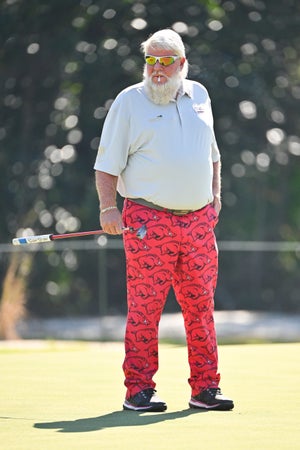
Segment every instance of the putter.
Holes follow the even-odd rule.
[[[22,237],[13,239],[12,242],[13,245],[22,245],[38,243],[42,243],[52,241],[59,239],[63,239],[70,238],[86,236],[91,235],[100,235],[107,234],[102,230],[94,230],[92,231],[86,231],[70,233],[60,234],[54,235],[56,234],[39,235]],[[135,232],[135,234],[139,239],[143,239],[147,234],[147,230],[145,225],[143,225],[139,228],[125,227],[121,230],[124,231]]]

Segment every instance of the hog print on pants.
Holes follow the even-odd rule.
[[[124,233],[124,242],[127,270],[127,293],[128,311],[125,340],[125,357],[123,365],[127,398],[146,388],[155,388],[154,376],[158,369],[158,329],[161,316],[169,290],[173,287],[176,299],[182,310],[186,335],[190,372],[189,383],[194,396],[207,387],[217,387],[219,384],[217,344],[213,314],[214,310],[214,294],[216,286],[218,270],[218,251],[214,231],[218,218],[215,209],[210,205],[200,210],[181,216],[139,205],[127,199],[124,203],[123,214],[124,226],[138,228],[145,224],[148,232],[142,241],[132,233]]]

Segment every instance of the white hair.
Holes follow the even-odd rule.
[[[144,55],[147,55],[149,48],[158,49],[162,49],[171,50],[172,54],[180,56],[182,58],[186,58],[184,45],[180,35],[176,32],[170,29],[165,29],[157,31],[153,34],[145,41],[141,45]],[[182,74],[182,78],[186,78],[188,70],[188,63],[187,58],[181,72]]]

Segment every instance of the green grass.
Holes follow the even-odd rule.
[[[219,347],[220,370],[222,377],[221,387],[224,393],[235,400],[236,408],[230,412],[199,412],[188,409],[189,387],[186,381],[188,377],[187,352],[185,346],[160,345],[160,369],[156,377],[158,393],[168,404],[168,410],[164,413],[147,413],[123,412],[121,407],[125,391],[121,366],[123,359],[123,345],[118,343],[109,344],[65,343],[48,342],[42,348],[8,349],[0,345],[1,379],[0,390],[0,445],[2,450],[45,450],[144,449],[183,450],[187,449],[238,450],[291,450],[300,449],[300,396],[299,391],[300,369],[300,343],[288,344],[232,345]]]

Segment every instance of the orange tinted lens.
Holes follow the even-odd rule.
[[[174,63],[175,59],[171,56],[167,56],[165,57],[160,57],[159,59],[159,63],[164,66],[168,66]]]

